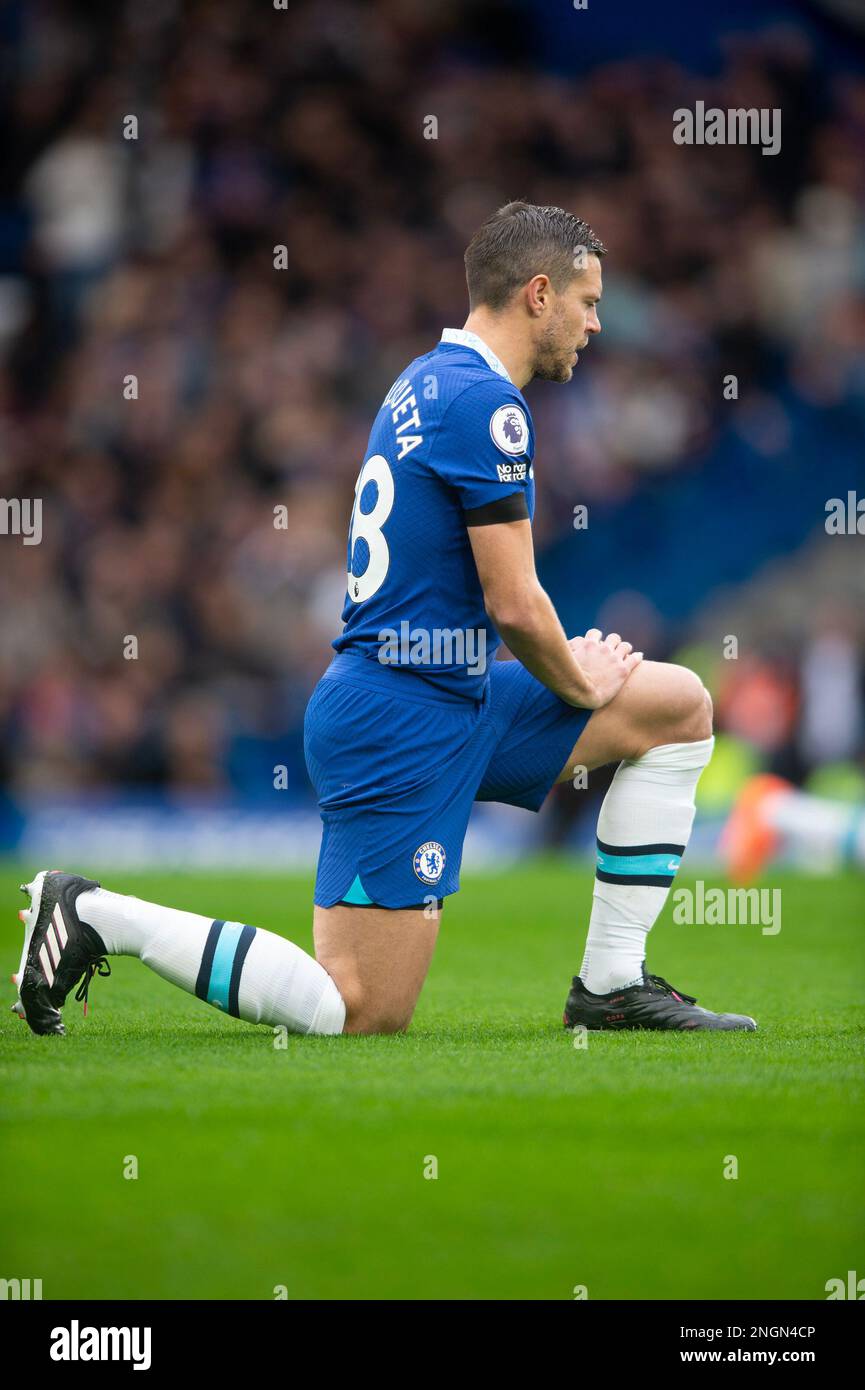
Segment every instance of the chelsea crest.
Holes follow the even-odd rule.
[[[440,881],[445,867],[446,855],[443,846],[435,841],[428,841],[421,845],[416,851],[413,857],[413,866],[415,874],[424,884],[435,885]]]

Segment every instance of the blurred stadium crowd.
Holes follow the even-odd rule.
[[[4,188],[0,211],[0,496],[44,499],[42,544],[0,536],[0,720],[4,783],[15,794],[114,784],[260,792],[283,763],[294,788],[306,788],[300,733],[304,705],[339,627],[348,515],[373,413],[401,366],[465,317],[462,249],[477,223],[510,197],[564,205],[588,219],[608,246],[601,336],[582,360],[572,386],[529,388],[538,437],[537,541],[568,627],[618,623],[658,658],[689,648],[715,687],[720,726],[799,780],[827,761],[863,759],[863,539],[825,536],[822,499],[862,484],[861,439],[865,416],[865,75],[821,66],[804,28],[730,36],[710,77],[670,60],[605,62],[571,76],[536,61],[531,7],[301,0],[284,11],[239,0],[6,7],[2,16]],[[680,147],[672,141],[672,111],[700,99],[721,107],[782,107],[783,147],[771,158],[754,147]],[[739,660],[718,662],[726,634],[739,634]],[[573,530],[575,505],[589,505],[589,531]],[[724,399],[724,376],[737,375],[738,399]],[[817,535],[809,554],[807,587],[799,547]],[[138,638],[138,659],[123,659],[127,636]],[[274,269],[276,246],[287,247],[287,269]],[[138,399],[123,395],[130,373],[138,379]]]

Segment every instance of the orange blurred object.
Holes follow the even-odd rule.
[[[748,781],[736,801],[720,838],[719,851],[726,862],[729,878],[736,884],[745,885],[758,876],[765,865],[777,852],[780,841],[779,833],[770,825],[765,814],[767,803],[777,794],[794,790],[789,782],[772,774],[759,774]]]

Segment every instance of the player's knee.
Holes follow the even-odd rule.
[[[409,1025],[411,1015],[405,1015],[398,1010],[390,1008],[379,1008],[361,1005],[355,1008],[347,1010],[345,1025],[343,1031],[347,1034],[371,1035],[390,1034],[406,1031]]]
[[[390,1034],[406,1030],[411,1018],[411,1011],[406,1012],[397,1001],[384,1001],[376,999],[356,981],[350,984],[346,982],[340,990],[346,1007],[346,1016],[343,1032],[347,1034]]]
[[[684,742],[703,740],[711,737],[713,729],[713,707],[711,697],[698,675],[688,668],[676,666],[676,679],[675,721],[677,732],[675,741]]]
[[[691,716],[693,731],[692,737],[695,741],[711,738],[713,731],[713,704],[711,696],[699,677],[689,671],[697,687],[693,693],[693,708]]]
[[[708,730],[705,737],[710,737],[713,731],[714,722],[713,700],[708,690],[704,685],[703,689],[704,705],[704,715]]]
[[[698,741],[710,737],[712,732],[712,701],[698,675],[688,668],[673,663],[651,663],[639,692],[641,699],[634,712],[634,738],[643,750],[658,744]]]

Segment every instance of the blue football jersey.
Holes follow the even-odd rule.
[[[342,617],[345,629],[332,645],[340,652],[352,651],[388,665],[410,667],[446,698],[480,699],[500,638],[488,617],[468,535],[465,514],[521,491],[531,520],[534,513],[534,430],[526,401],[494,354],[474,333],[448,329],[435,349],[413,361],[390,388],[376,417],[357,482],[347,550],[347,592]]]

